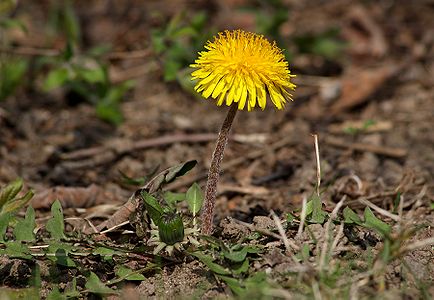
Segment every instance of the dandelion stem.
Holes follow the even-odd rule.
[[[202,225],[201,229],[202,233],[206,235],[210,235],[212,231],[213,222],[214,214],[214,209],[216,200],[217,190],[217,185],[219,180],[220,170],[221,163],[223,159],[225,147],[226,147],[231,127],[236,114],[238,109],[237,105],[231,105],[229,110],[223,123],[218,136],[214,152],[213,152],[211,164],[208,174],[208,178],[206,186],[205,193],[204,208],[202,214]]]

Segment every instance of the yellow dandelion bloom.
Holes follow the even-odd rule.
[[[275,42],[270,43],[264,36],[240,30],[235,30],[217,34],[213,41],[208,41],[204,48],[208,51],[199,52],[199,58],[190,66],[197,69],[192,74],[192,80],[198,80],[194,89],[206,98],[213,97],[219,106],[224,103],[229,106],[236,102],[239,110],[243,110],[247,103],[248,112],[257,105],[263,109],[266,105],[267,94],[277,109],[282,109],[288,99],[292,100],[289,90],[294,90],[295,86],[290,80],[295,75],[291,75],[288,66],[281,49],[276,46]]]

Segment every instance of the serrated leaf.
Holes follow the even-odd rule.
[[[23,179],[19,178],[9,184],[0,190],[0,211],[6,203],[13,200],[22,188],[23,186]]]
[[[358,225],[362,225],[362,223],[363,223],[361,219],[352,209],[347,206],[347,207],[344,208],[343,213],[344,219],[344,223],[346,223],[350,224],[354,223]]]
[[[163,209],[159,203],[158,203],[157,199],[152,196],[144,190],[141,191],[141,196],[144,202],[145,207],[154,224],[158,226],[160,220],[163,213]]]
[[[4,242],[5,241],[4,239],[5,233],[6,235],[7,228],[11,219],[12,215],[11,213],[1,213],[0,216],[0,242]]]
[[[28,206],[26,213],[25,218],[17,222],[17,223],[14,229],[14,235],[17,241],[34,241],[35,239],[35,235],[32,230],[34,230],[36,225],[35,220],[35,212],[32,206]]]
[[[116,272],[115,272],[118,277],[125,278],[125,280],[136,281],[141,281],[146,279],[146,277],[144,275],[137,273],[133,270],[124,266],[119,266],[116,270]]]
[[[202,191],[200,187],[197,183],[193,183],[193,185],[187,190],[186,197],[186,201],[187,201],[190,212],[195,216],[201,210],[203,203],[204,197]]]
[[[6,247],[5,249],[0,249],[0,255],[5,255],[11,258],[15,258],[32,259],[32,257],[28,248],[27,245],[21,243],[21,242],[16,241],[12,241],[10,242],[6,242],[4,243]]]
[[[376,217],[373,213],[369,207],[366,207],[364,211],[364,217],[365,221],[363,225],[367,227],[375,230],[379,233],[384,236],[386,236],[390,233],[391,229],[391,227],[387,224]]]
[[[87,279],[87,283],[86,281],[85,288],[88,289],[91,293],[100,294],[116,294],[116,292],[110,288],[105,285],[98,277],[95,273],[91,272],[90,271],[90,275]]]
[[[57,200],[52,204],[51,209],[52,219],[48,220],[46,225],[46,229],[50,234],[52,238],[59,240],[63,238],[65,238],[64,229],[64,221],[63,212],[61,204],[59,200]]]
[[[218,264],[213,262],[213,258],[212,257],[199,252],[194,252],[190,254],[196,257],[203,263],[213,272],[220,275],[228,275],[232,273],[226,268]]]

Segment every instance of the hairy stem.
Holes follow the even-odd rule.
[[[238,109],[236,105],[231,105],[229,110],[223,123],[219,133],[215,149],[213,153],[212,158],[211,165],[208,174],[208,178],[205,191],[205,195],[204,206],[202,214],[202,224],[201,228],[202,234],[210,235],[212,231],[214,212],[217,190],[217,185],[219,180],[220,170],[221,163],[223,159],[225,147],[226,147],[231,127],[236,114]]]

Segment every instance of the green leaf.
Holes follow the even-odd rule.
[[[178,177],[182,176],[193,168],[197,164],[197,160],[191,160],[176,166],[170,167],[162,171],[152,178],[146,185],[149,192],[152,193],[160,189],[164,184],[169,183],[173,181]]]
[[[13,93],[18,86],[24,82],[23,78],[25,75],[28,68],[28,62],[23,59],[10,59],[7,61],[0,63],[0,101],[4,100]]]
[[[179,165],[169,168],[167,174],[165,178],[166,183],[169,183],[173,181],[178,177],[180,177],[184,175],[189,171],[196,166],[197,162],[196,160],[190,160]]]
[[[168,191],[166,191],[163,196],[164,200],[169,204],[176,204],[177,202],[184,201],[186,198],[186,193],[176,193]]]
[[[145,207],[154,224],[158,226],[160,220],[163,213],[163,209],[159,203],[158,203],[157,199],[152,196],[144,190],[142,190],[140,194],[144,202]]]
[[[125,278],[125,280],[137,281],[141,281],[146,279],[146,277],[144,275],[137,273],[133,270],[124,266],[119,266],[116,270],[116,272],[115,272],[118,277]]]
[[[6,247],[5,249],[0,249],[0,255],[5,255],[11,258],[15,258],[32,259],[32,257],[28,248],[27,245],[20,243],[22,242],[16,241],[9,241],[11,242],[6,242],[4,243]]]
[[[386,236],[390,233],[391,229],[391,227],[387,224],[376,217],[373,213],[369,207],[366,207],[364,211],[364,217],[365,221],[363,225],[367,227],[375,230],[379,233],[384,236]]]
[[[87,279],[87,281],[85,287],[87,289],[92,293],[99,294],[116,294],[116,292],[110,288],[108,287],[103,283],[101,281],[95,273],[91,272],[90,271],[90,275]]]
[[[306,242],[302,247],[300,253],[301,258],[303,261],[308,262],[310,255],[310,248],[308,244]]]
[[[14,235],[17,241],[33,241],[35,240],[35,236],[33,232],[33,229],[34,231],[36,225],[35,220],[35,212],[32,206],[28,206],[26,213],[25,218],[19,221],[16,225],[14,229]]]
[[[247,272],[249,268],[249,260],[247,257],[238,268],[233,270],[233,273],[236,274],[241,274]]]
[[[0,190],[0,211],[6,203],[11,201],[15,198],[22,188],[23,186],[23,181],[20,177],[14,181],[10,183],[6,186]]]
[[[51,237],[57,240],[59,240],[63,238],[65,238],[64,231],[64,220],[63,213],[60,201],[58,200],[57,200],[52,204],[51,209],[52,219],[48,220],[46,226],[46,230],[50,233]]]
[[[113,257],[113,255],[119,254],[120,252],[110,248],[102,247],[98,247],[91,253],[94,255],[98,255],[102,257],[104,261],[111,261]]]
[[[287,223],[289,224],[293,223],[294,219],[295,219],[294,215],[290,214],[292,213],[287,213]]]
[[[5,233],[6,235],[7,228],[12,217],[12,214],[10,213],[0,213],[0,242],[4,242],[5,241],[4,239]]]
[[[204,197],[202,191],[200,187],[197,183],[193,183],[193,185],[187,190],[186,197],[186,201],[187,201],[190,212],[192,212],[193,216],[197,216],[195,215],[201,210],[203,203]]]
[[[54,286],[50,292],[47,296],[46,300],[62,300],[67,299],[67,297],[61,294],[57,286]]]
[[[19,198],[17,198],[12,201],[7,202],[3,207],[2,212],[13,212],[22,208],[28,204],[31,199],[34,195],[34,192],[32,191],[28,191],[23,197]]]
[[[358,225],[362,225],[363,223],[361,219],[352,209],[347,206],[347,207],[344,208],[343,213],[344,219],[344,223],[346,223],[350,224],[354,223]]]
[[[327,214],[322,209],[322,202],[320,197],[315,193],[312,196],[311,200],[312,202],[312,215],[310,221],[314,223],[316,223],[323,224],[325,221],[325,217]]]
[[[240,251],[234,251],[224,252],[224,257],[234,262],[240,262],[244,261],[248,252],[248,248],[247,247],[243,247]]]
[[[106,73],[103,67],[99,66],[98,67],[93,69],[85,68],[81,68],[77,69],[77,72],[79,76],[83,78],[83,80],[91,84],[102,83],[106,82]]]
[[[243,285],[240,280],[235,278],[221,275],[217,275],[217,277],[224,281],[229,287],[232,291],[234,293],[237,295],[241,295],[245,290]]]
[[[69,245],[69,244],[52,241],[49,245],[49,246],[46,250],[46,252],[47,258],[59,265],[67,267],[76,267],[76,265],[74,261],[69,257],[69,254],[73,248],[73,246]]]
[[[203,263],[214,273],[221,275],[227,275],[231,274],[231,273],[228,269],[213,262],[213,258],[200,252],[194,252],[190,254],[196,257]]]
[[[72,280],[71,285],[69,286],[65,289],[64,294],[67,298],[77,298],[80,296],[80,292],[77,289],[77,282],[75,276]]]
[[[68,79],[69,75],[69,71],[65,68],[61,67],[61,68],[54,69],[49,72],[44,82],[43,87],[44,91],[49,91],[59,87],[65,84],[65,83]]]

